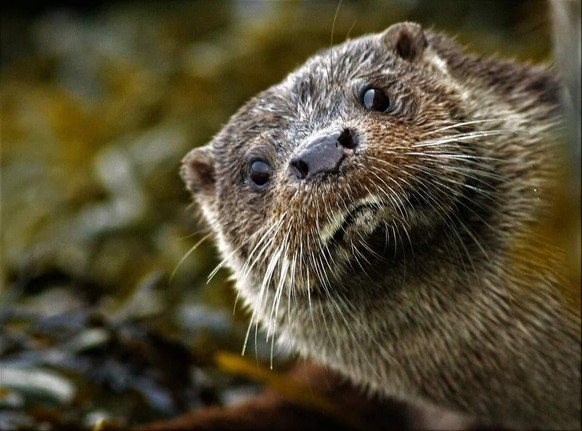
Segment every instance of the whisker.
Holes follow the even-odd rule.
[[[423,156],[431,157],[436,158],[445,158],[451,160],[474,160],[479,159],[477,160],[494,161],[503,161],[503,159],[488,157],[470,155],[449,153],[433,152],[407,152],[406,155]]]
[[[439,138],[425,141],[421,141],[412,145],[414,147],[420,147],[439,146],[447,143],[471,140],[486,137],[508,135],[529,134],[529,132],[522,130],[500,129],[497,130],[468,132],[449,136],[449,135]]]
[[[446,130],[462,127],[469,125],[487,123],[487,122],[500,123],[504,122],[504,118],[489,118],[491,119],[486,119],[474,120],[463,122],[453,124],[443,127],[431,130],[424,133],[420,136],[425,136],[434,134],[439,133]]]
[[[170,276],[169,281],[172,282],[176,273],[179,268],[190,255],[206,240],[212,235],[211,231],[198,241],[195,245],[191,247],[179,261],[176,265],[172,272]]]

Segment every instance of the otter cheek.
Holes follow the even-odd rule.
[[[209,194],[214,188],[215,178],[214,157],[209,146],[198,148],[193,150],[183,158],[180,173],[182,178],[190,192],[194,194]]]

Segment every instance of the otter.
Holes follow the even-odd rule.
[[[225,265],[232,270],[240,296],[252,312],[251,323],[261,324],[267,334],[304,356],[330,368],[376,394],[422,405],[438,406],[478,419],[482,424],[542,428],[580,428],[580,297],[566,279],[562,251],[542,234],[550,212],[560,159],[555,143],[560,126],[559,80],[545,68],[471,55],[449,37],[408,22],[393,25],[382,33],[364,36],[321,51],[280,82],[249,100],[207,146],[194,149],[183,159],[181,174],[215,237]]]

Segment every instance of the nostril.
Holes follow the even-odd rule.
[[[295,175],[298,179],[304,179],[308,176],[309,172],[309,168],[307,164],[303,160],[296,158],[297,159],[293,159],[290,163],[292,169]]]
[[[357,145],[357,141],[354,133],[349,129],[344,129],[340,135],[337,139],[337,142],[343,147],[347,149],[354,149]]]

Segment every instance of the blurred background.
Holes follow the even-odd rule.
[[[380,31],[396,21],[411,20],[448,32],[476,52],[537,62],[550,60],[551,43],[549,6],[543,1],[379,0],[357,1],[189,1],[139,2],[135,1],[37,2],[25,0],[2,6],[1,14],[0,281],[0,430],[90,428],[102,418],[121,427],[166,418],[209,405],[227,405],[259,391],[260,384],[222,369],[213,359],[218,351],[240,354],[248,323],[245,311],[237,307],[227,271],[221,270],[208,282],[208,276],[219,261],[210,239],[193,249],[205,235],[178,174],[180,159],[192,148],[206,143],[246,99],[279,80],[319,49],[361,34]],[[270,346],[259,333],[256,345],[252,337],[246,355],[251,362],[269,363]],[[287,353],[275,350],[275,369],[293,358]]]

